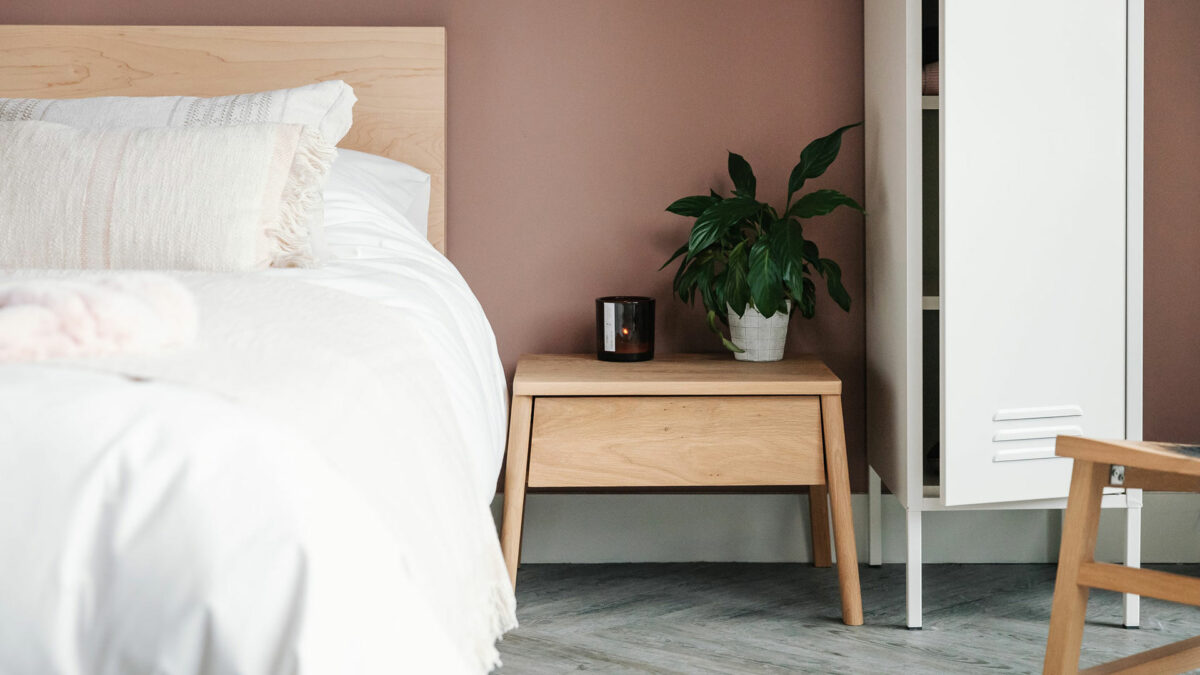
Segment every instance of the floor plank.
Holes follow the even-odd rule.
[[[505,674],[540,674],[584,670],[608,673],[1024,673],[1041,672],[1055,571],[1054,565],[926,565],[925,628],[914,632],[904,628],[904,566],[860,567],[866,625],[852,628],[841,624],[836,571],[797,564],[680,563],[676,564],[522,565],[518,590],[520,628],[508,634],[500,646]],[[1119,595],[1093,591],[1083,649],[1085,667],[1200,634],[1200,609],[1143,599],[1142,630],[1123,630]],[[1200,577],[1200,565],[1147,566]]]

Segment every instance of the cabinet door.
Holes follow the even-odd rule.
[[[1122,0],[941,0],[941,197],[942,493],[947,504],[974,504],[1067,496],[1070,460],[1052,457],[1057,433],[1122,438],[1125,418],[1126,114],[1126,3]]]

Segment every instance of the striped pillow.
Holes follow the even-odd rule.
[[[84,129],[47,122],[0,122],[0,268],[246,270],[269,266],[307,266],[315,263],[303,215],[317,199],[335,151],[314,129],[297,125],[268,123],[222,127],[111,129]]]
[[[0,98],[0,121],[40,120],[90,128],[213,126],[268,122],[299,124],[316,128],[331,146],[339,143],[351,127],[353,106],[356,101],[353,89],[343,81],[332,80],[290,89],[207,98],[183,96],[137,97],[100,97],[69,99]]]

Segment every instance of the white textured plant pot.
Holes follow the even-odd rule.
[[[745,351],[733,353],[736,360],[761,362],[782,360],[783,356],[789,322],[792,303],[789,299],[786,303],[786,311],[778,311],[769,318],[764,317],[759,311],[752,307],[747,307],[740,318],[732,307],[727,307],[732,342]]]

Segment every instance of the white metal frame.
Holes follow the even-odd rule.
[[[1056,499],[957,506],[947,506],[938,497],[924,497],[917,504],[904,505],[906,516],[906,626],[914,629],[922,627],[922,578],[923,548],[922,517],[924,512],[950,511],[1025,510],[1066,510],[1066,499]],[[1131,567],[1140,567],[1142,490],[1131,489],[1104,495],[1101,508],[1126,508],[1126,533],[1124,563]],[[869,486],[868,563],[874,567],[882,564],[883,537],[882,518],[882,479],[874,469],[869,467]],[[1140,604],[1138,595],[1125,594],[1123,606],[1123,626],[1134,629],[1140,625]]]
[[[1143,246],[1144,116],[1144,0],[1127,0],[1127,115],[1126,128],[1127,168],[1126,213],[1127,231],[1126,306],[1127,310],[1126,401],[1126,439],[1143,440],[1143,309],[1144,305],[1143,286],[1144,252]],[[1125,561],[1128,566],[1139,567],[1141,555],[1141,524],[1142,490],[1130,489],[1127,496],[1126,541]],[[1126,594],[1124,598],[1124,626],[1135,627],[1140,626],[1140,601],[1138,596]]]
[[[874,230],[868,223],[868,253],[876,258],[868,263],[868,406],[887,411],[895,431],[869,428],[869,512],[868,561],[872,566],[883,563],[882,490],[885,482],[876,469],[880,460],[899,483],[889,486],[906,510],[907,626],[918,629],[922,622],[922,513],[929,510],[1065,509],[1065,498],[946,507],[940,496],[925,496],[921,481],[921,455],[908,452],[904,466],[894,466],[896,452],[888,460],[886,445],[902,444],[920,449],[921,427],[920,397],[921,357],[919,337],[922,308],[920,266],[904,262],[920,259],[920,228],[905,227],[902,232]],[[921,223],[921,192],[918,178],[921,169],[920,110],[935,103],[920,97],[919,57],[913,65],[911,52],[902,76],[903,121],[887,120],[897,103],[894,90],[885,90],[896,66],[886,66],[895,30],[905,30],[910,37],[920,35],[920,0],[868,0],[865,10],[868,143],[867,184],[868,208],[882,220],[899,219]],[[1126,308],[1126,438],[1142,439],[1143,297],[1143,166],[1144,0],[1127,0],[1127,59]],[[1140,567],[1142,490],[1132,489],[1103,497],[1102,507],[1126,509],[1125,565]],[[899,309],[889,289],[898,276],[879,273],[874,268],[877,263],[892,267],[907,264]],[[896,157],[896,146],[871,127],[892,122],[889,132],[905,131],[904,157]],[[1124,626],[1133,628],[1140,624],[1138,596],[1124,596]],[[904,334],[904,346],[898,349],[881,333]],[[886,111],[877,110],[873,100],[890,98],[881,102],[893,106]],[[883,198],[884,213],[870,200]],[[873,347],[890,353],[876,359]],[[898,181],[893,172],[906,174]],[[881,281],[874,283],[872,277],[878,273]],[[871,303],[892,302],[889,307]]]

